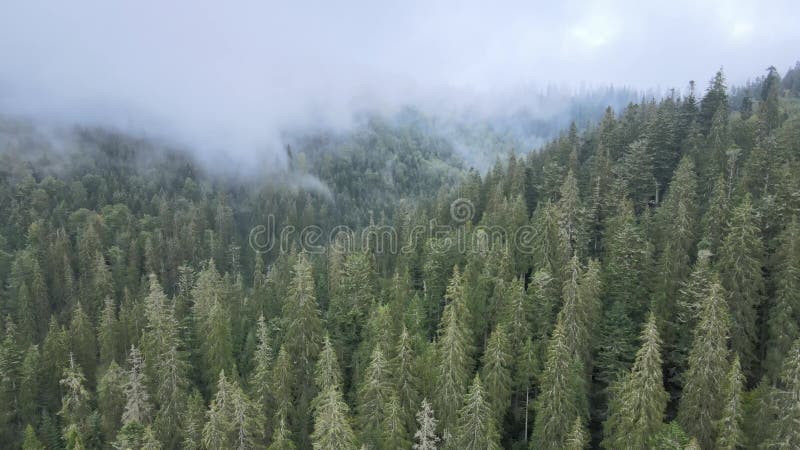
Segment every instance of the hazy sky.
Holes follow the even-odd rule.
[[[731,83],[742,82],[774,63],[782,73],[800,57],[800,4],[797,0],[749,1],[642,1],[536,2],[403,0],[391,2],[369,1],[108,1],[0,0],[0,111],[166,130],[193,144],[254,149],[274,144],[275,130],[298,123],[346,123],[354,107],[392,107],[402,103],[477,93],[487,96],[524,86],[553,84],[568,86],[616,84],[639,88],[683,88],[689,79],[697,79],[702,89],[718,67],[723,66]]]

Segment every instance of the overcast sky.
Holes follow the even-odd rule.
[[[394,106],[440,96],[505,93],[523,86],[597,86],[609,84],[645,89],[683,88],[689,79],[696,79],[702,89],[718,67],[723,66],[731,83],[741,83],[774,63],[782,73],[800,57],[800,1],[642,1],[536,2],[403,0],[399,1],[161,1],[0,0],[0,111],[79,120],[168,129],[191,141],[232,142],[245,149],[268,145],[276,129],[298,123],[346,123],[353,108]]]

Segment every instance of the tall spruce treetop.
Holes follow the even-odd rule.
[[[703,448],[711,448],[716,440],[717,429],[716,424],[720,418],[724,407],[724,395],[722,383],[727,373],[728,339],[730,327],[730,319],[723,288],[718,282],[714,282],[699,311],[699,322],[694,332],[694,340],[688,359],[688,369],[684,379],[684,388],[678,412],[678,421],[688,434],[696,438]]]
[[[415,442],[412,448],[415,450],[437,450],[440,440],[436,433],[438,422],[435,417],[430,404],[427,400],[423,398],[420,409],[416,416],[418,425],[414,437]]]
[[[457,424],[452,438],[453,442],[448,444],[448,448],[463,450],[499,450],[500,446],[497,425],[489,403],[486,398],[487,394],[483,389],[479,375],[476,375],[470,388],[465,397],[463,407],[459,410]]]
[[[743,371],[749,377],[753,377],[756,363],[756,349],[759,335],[757,327],[757,311],[761,304],[764,291],[764,282],[762,273],[764,249],[757,223],[756,212],[748,194],[740,205],[734,209],[728,232],[723,241],[720,251],[718,266],[723,287],[728,292],[728,302],[732,319],[731,328],[731,348],[740,354]]]
[[[559,319],[548,347],[547,359],[540,386],[540,392],[535,405],[536,416],[531,449],[560,449],[564,447],[574,419],[588,416],[584,367],[581,359],[569,348],[564,323]]]
[[[784,362],[778,385],[773,394],[773,406],[779,413],[777,419],[773,422],[768,441],[770,448],[791,449],[800,448],[800,428],[798,424],[800,420],[800,338],[793,345]]]
[[[445,307],[440,327],[438,347],[439,364],[436,382],[436,400],[435,404],[440,418],[442,428],[451,430],[456,418],[456,414],[464,395],[472,368],[472,361],[470,355],[470,336],[463,320],[465,307],[460,275],[456,269],[447,290],[449,302]]]
[[[152,407],[149,395],[146,388],[147,380],[145,363],[141,351],[132,345],[128,360],[129,365],[128,376],[128,380],[125,386],[125,392],[126,402],[122,417],[123,424],[134,422],[141,424],[145,424],[149,422],[152,411]]]
[[[285,302],[283,308],[283,317],[286,323],[284,341],[285,348],[295,361],[295,366],[304,377],[303,380],[310,380],[315,362],[322,343],[322,321],[315,296],[314,280],[310,263],[306,254],[302,252],[298,257],[293,270],[294,275],[289,288],[289,297]]]
[[[800,225],[797,220],[793,219],[779,237],[779,244],[776,254],[776,272],[774,278],[775,290],[775,301],[770,311],[767,323],[769,338],[766,351],[765,368],[771,380],[777,380],[783,360],[793,343],[800,335]]]
[[[649,439],[661,428],[666,410],[668,395],[663,384],[661,349],[661,342],[656,324],[656,317],[652,312],[641,335],[642,346],[638,351],[631,371],[613,390],[613,395],[609,405],[609,417],[604,426],[604,444],[605,448],[621,449],[625,448],[634,449],[647,448]]]
[[[743,391],[745,380],[742,373],[738,355],[736,355],[730,366],[724,386],[724,406],[722,415],[718,423],[718,432],[715,448],[722,450],[733,450],[744,447],[745,442],[745,438],[742,427],[743,415],[743,406],[742,402]]]

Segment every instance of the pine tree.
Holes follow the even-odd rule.
[[[791,449],[800,447],[800,428],[796,425],[800,419],[800,338],[793,345],[790,351],[785,358],[778,386],[773,395],[772,403],[775,410],[779,412],[777,419],[771,425],[768,443],[770,448]]]
[[[760,235],[760,231],[756,224],[756,212],[752,205],[748,194],[739,206],[733,210],[729,230],[722,243],[718,265],[723,288],[728,294],[728,301],[731,317],[731,346],[734,351],[740,354],[743,371],[747,376],[753,376],[756,362],[756,346],[758,342],[757,317],[757,310],[760,306],[764,289],[764,284],[762,271],[764,250]]]
[[[436,433],[438,422],[435,418],[430,404],[427,400],[423,398],[420,409],[416,416],[417,424],[417,430],[414,435],[415,442],[413,446],[413,450],[437,450],[439,444],[441,440]]]
[[[724,393],[721,385],[726,375],[728,349],[727,345],[729,332],[729,315],[724,291],[718,282],[714,282],[700,309],[699,322],[694,332],[694,342],[688,358],[688,368],[684,380],[684,388],[678,412],[678,421],[690,436],[694,436],[703,448],[710,448],[716,440],[716,423],[721,416],[724,406]]]
[[[734,359],[730,366],[724,387],[724,406],[721,418],[718,423],[717,438],[715,448],[723,450],[734,450],[744,446],[745,440],[742,428],[743,413],[742,406],[742,398],[744,382],[745,381],[742,373],[738,355]]]
[[[613,390],[613,395],[609,405],[609,417],[604,426],[604,447],[609,448],[628,448],[632,449],[647,448],[649,439],[660,429],[666,411],[668,396],[663,384],[661,349],[661,342],[656,324],[656,317],[652,312],[641,335],[642,346],[637,353],[632,369]]]
[[[133,422],[143,425],[148,424],[151,417],[152,407],[146,385],[147,385],[146,366],[140,350],[136,347],[132,346],[129,354],[128,361],[129,367],[127,381],[125,385],[125,395],[126,401],[122,417],[122,423],[126,425]]]

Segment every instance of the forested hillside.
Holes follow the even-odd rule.
[[[800,448],[800,64],[782,77],[774,68],[746,86],[729,89],[720,70],[701,93],[694,88],[612,110],[586,128],[573,125],[539,149],[508,149],[488,171],[472,170],[449,134],[434,132],[427,118],[411,113],[399,122],[371,118],[352,132],[293,135],[286,153],[289,168],[239,180],[217,175],[181,149],[103,129],[87,128],[54,132],[22,119],[2,118],[0,130],[0,448],[51,449],[459,449],[675,449]],[[488,144],[521,143],[498,136],[500,125],[458,136]],[[267,243],[252,240],[258,226],[266,226]],[[317,241],[301,230],[321,231]]]

